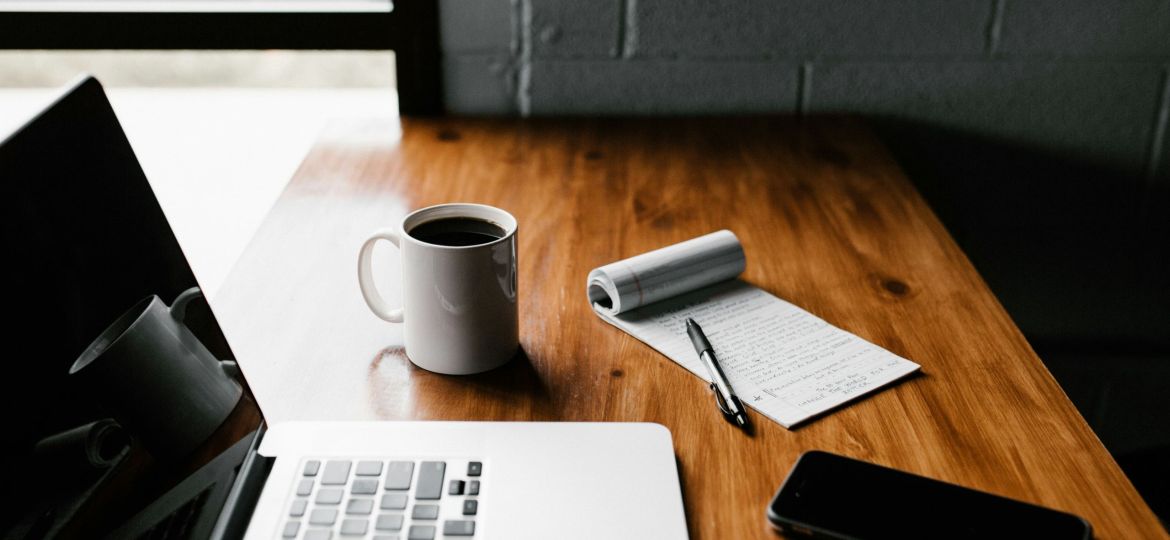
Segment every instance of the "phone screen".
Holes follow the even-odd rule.
[[[1001,497],[820,451],[810,451],[800,457],[768,509],[769,520],[784,531],[818,537],[837,538],[1012,538],[1087,539],[1092,536],[1089,524],[1077,516]]]

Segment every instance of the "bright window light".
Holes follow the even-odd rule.
[[[383,13],[392,11],[393,5],[391,0],[0,0],[0,12],[196,12],[205,13],[228,12],[250,13],[271,12],[322,12]]]

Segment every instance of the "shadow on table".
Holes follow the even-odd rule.
[[[389,419],[434,420],[555,420],[555,412],[551,410],[550,392],[526,352],[521,347],[506,364],[486,372],[470,375],[444,375],[428,371],[411,363],[402,346],[385,348],[372,360],[369,369],[371,374],[369,391],[372,404],[378,418]]]
[[[497,396],[517,397],[522,396],[536,404],[547,405],[550,401],[548,388],[540,377],[526,351],[521,346],[512,358],[504,365],[483,373],[456,377],[456,381],[463,386],[481,393]]]
[[[1170,463],[1170,439],[1163,429],[1144,429],[1153,421],[1170,422],[1170,394],[1149,389],[1170,385],[1170,224],[1170,163],[1164,158],[1158,170],[1147,170],[1146,163],[1109,163],[1108,151],[1079,152],[1062,147],[1060,140],[1041,146],[1014,144],[988,136],[920,122],[878,118],[873,123],[878,133],[1081,412],[1164,523],[1170,518],[1165,471]]]

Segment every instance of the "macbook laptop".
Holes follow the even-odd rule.
[[[98,385],[67,374],[73,364],[127,309],[154,294],[168,306],[187,291],[199,286],[98,81],[83,76],[45,109],[0,143],[0,214],[3,218],[5,305],[10,322],[2,330],[7,355],[2,408],[6,432],[0,463],[4,477],[0,529],[3,538],[370,538],[422,540],[438,538],[640,538],[686,538],[687,530],[670,432],[661,425],[642,423],[397,422],[286,422],[267,425],[246,386],[247,363],[277,359],[240,359],[242,396],[215,433],[191,448],[168,444],[164,429],[146,433],[138,417],[173,414],[181,426],[183,411],[171,413],[147,399],[129,413],[109,404],[157,382],[134,373],[109,377]],[[188,305],[183,322],[212,361],[235,359],[210,306],[199,300]],[[179,361],[161,354],[156,362]]]

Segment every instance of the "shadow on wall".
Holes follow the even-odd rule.
[[[958,242],[1067,393],[1163,521],[1170,520],[1170,396],[1165,390],[1170,378],[1170,174],[1150,175],[1143,171],[1125,171],[1076,157],[996,141],[987,137],[921,123],[878,118],[873,123],[901,165]]]
[[[982,136],[905,121],[878,120],[873,123],[902,166],[971,259],[1034,346],[1076,344],[1105,350],[1170,351],[1170,193],[1139,171],[1123,171],[1035,149],[1006,144]]]

